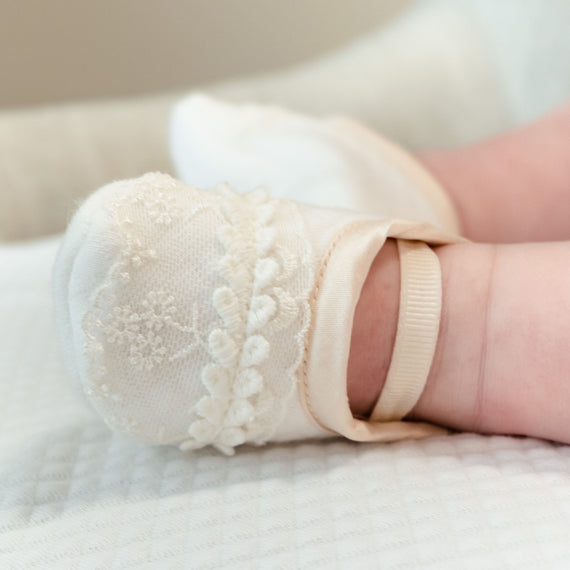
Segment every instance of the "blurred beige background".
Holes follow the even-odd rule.
[[[0,107],[16,107],[63,101],[122,96],[180,89],[219,79],[286,66],[327,51],[371,29],[395,15],[409,0],[163,0],[102,0],[98,1],[40,0],[0,0]]]

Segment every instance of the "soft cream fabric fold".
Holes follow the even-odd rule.
[[[446,432],[441,428],[427,423],[400,421],[377,422],[360,420],[352,416],[348,401],[346,375],[350,343],[350,334],[339,334],[339,331],[351,331],[356,304],[373,259],[388,237],[410,240],[419,240],[433,245],[460,242],[462,238],[429,225],[406,220],[380,221],[357,221],[347,226],[333,243],[322,263],[311,301],[314,320],[309,334],[307,356],[301,375],[299,386],[307,411],[317,424],[333,432],[358,441],[392,441],[408,438],[416,438]],[[427,342],[434,342],[437,331],[431,330],[426,338]],[[425,302],[429,305],[434,301],[431,294]],[[414,299],[420,305],[424,302],[420,299]]]

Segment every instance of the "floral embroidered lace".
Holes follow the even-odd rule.
[[[243,442],[263,443],[269,438],[282,416],[296,385],[295,373],[302,357],[309,320],[308,298],[313,281],[313,264],[310,245],[304,236],[303,221],[294,203],[270,198],[263,189],[240,195],[224,184],[205,193],[162,174],[152,173],[136,180],[114,183],[100,190],[99,217],[90,224],[96,240],[86,240],[86,254],[95,265],[108,264],[102,283],[96,284],[81,324],[87,362],[82,375],[85,391],[110,426],[152,443],[178,443],[183,450],[212,445],[227,454]]]

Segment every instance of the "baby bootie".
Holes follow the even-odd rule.
[[[343,117],[329,117],[322,119],[304,115],[276,106],[249,104],[232,104],[194,93],[180,101],[172,112],[170,130],[170,148],[177,175],[183,181],[206,189],[226,180],[238,191],[246,191],[259,186],[269,188],[273,196],[290,199],[317,206],[346,208],[385,218],[400,218],[423,221],[459,234],[459,223],[453,206],[448,196],[426,170],[404,150],[354,120]]]
[[[435,349],[441,308],[441,277],[437,258],[428,245],[452,242],[460,239],[427,223],[382,219],[346,210],[320,208],[272,197],[262,189],[239,194],[226,185],[203,191],[156,172],[136,179],[111,183],[93,194],[76,213],[63,240],[54,273],[56,311],[69,369],[95,409],[110,427],[150,444],[177,444],[183,451],[211,445],[230,455],[238,445],[340,435],[360,441],[422,437],[440,429],[433,426],[401,420],[421,394]],[[388,237],[399,240],[402,279],[399,321],[392,363],[383,393],[370,421],[353,418],[348,404],[346,374],[355,307],[372,261]]]

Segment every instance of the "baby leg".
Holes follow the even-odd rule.
[[[447,190],[455,205],[462,224],[463,235],[475,241],[494,242],[512,242],[558,240],[570,239],[570,229],[568,222],[570,211],[570,161],[570,103],[532,125],[467,147],[421,154],[421,160]]]
[[[570,396],[568,339],[570,335],[570,303],[567,292],[570,286],[570,242],[502,245],[458,244],[436,247],[443,274],[443,308],[437,348],[424,393],[407,418],[432,422],[460,430],[533,436],[570,443],[567,415]],[[398,260],[395,250],[385,247],[373,265],[359,302],[354,323],[348,381],[348,392],[353,413],[365,415],[370,412],[381,390],[391,344],[396,331],[397,271]],[[388,288],[382,286],[382,280],[388,281]]]

